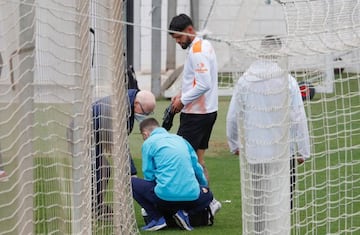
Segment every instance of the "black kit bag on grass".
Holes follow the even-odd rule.
[[[209,205],[208,207],[203,210],[200,212],[194,215],[190,215],[190,224],[193,226],[210,226],[214,224],[214,217],[211,212]]]

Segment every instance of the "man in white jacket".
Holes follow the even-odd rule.
[[[253,63],[238,81],[231,99],[227,116],[227,136],[230,149],[233,153],[240,155],[242,183],[243,222],[243,233],[248,234],[252,232],[264,234],[290,234],[290,183],[289,158],[294,155],[299,163],[303,163],[305,159],[310,158],[310,144],[306,116],[300,91],[296,79],[280,68],[278,64],[273,61],[275,55],[281,47],[280,39],[268,35],[262,42],[262,51],[267,54]]]
[[[184,65],[181,90],[176,96],[172,97],[172,113],[180,113],[180,124],[177,134],[181,136],[188,141],[195,150],[197,154],[198,160],[203,168],[206,177],[209,182],[209,175],[205,163],[204,157],[206,149],[208,149],[209,141],[217,116],[218,104],[218,77],[217,60],[215,52],[210,42],[196,35],[196,31],[191,18],[185,14],[180,14],[173,17],[169,25],[170,35],[183,49],[188,51]],[[214,199],[210,205],[215,214],[221,207],[221,203]]]
[[[188,51],[184,65],[181,92],[172,98],[172,106],[175,113],[180,112],[180,125],[177,133],[186,139],[190,143],[197,153],[198,159],[204,170],[209,181],[207,170],[205,166],[204,153],[207,148],[213,126],[216,120],[218,107],[218,78],[217,61],[215,52],[210,42],[197,36],[191,18],[184,14],[176,15],[171,21],[169,28],[170,34],[180,46]]]

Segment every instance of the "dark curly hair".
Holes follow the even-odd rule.
[[[192,27],[193,25],[193,23],[191,18],[185,14],[179,14],[181,15],[174,16],[171,21],[169,26],[169,30],[172,31],[176,31],[180,32],[182,31],[187,27],[191,25]],[[173,32],[169,32],[170,36],[171,35],[175,34]]]

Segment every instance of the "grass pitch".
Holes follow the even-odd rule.
[[[308,114],[312,145],[312,156],[311,160],[298,168],[297,192],[298,200],[292,218],[292,234],[342,234],[346,231],[353,235],[360,232],[360,132],[360,111],[359,80],[355,75],[336,79],[333,94],[316,94],[314,100],[306,102],[306,110]],[[215,222],[213,226],[197,227],[190,233],[195,235],[206,234],[226,234],[233,235],[242,233],[240,178],[240,166],[238,158],[229,152],[226,139],[226,118],[230,97],[220,97],[218,116],[213,131],[205,158],[210,177],[210,186],[215,196],[222,204],[222,208],[215,217]],[[62,219],[71,217],[71,211],[66,209],[66,200],[58,196],[69,187],[71,177],[67,169],[71,169],[71,164],[65,160],[61,162],[55,161],[53,149],[63,149],[67,146],[61,146],[62,141],[58,141],[49,146],[49,138],[39,138],[34,145],[42,154],[47,153],[44,157],[35,156],[33,172],[35,180],[34,189],[34,221],[36,234],[46,234],[59,228],[71,230],[71,221]],[[143,141],[136,123],[129,140],[131,152],[141,178],[141,166],[140,147]],[[170,100],[162,99],[158,101],[154,116],[161,124],[164,110],[169,105]],[[5,193],[0,199],[2,206],[10,198],[14,198],[15,193],[11,191],[5,192],[14,182],[10,181],[0,185],[0,190]],[[187,234],[188,232],[174,228],[170,228],[151,234]],[[144,225],[138,204],[134,201],[137,223],[139,228]],[[112,234],[112,228],[98,225],[95,234]],[[11,224],[4,219],[0,224],[0,231],[11,231]],[[5,218],[8,214],[16,209],[10,205],[0,212],[0,218]],[[175,134],[178,128],[179,115],[174,118],[174,125],[170,131]],[[59,136],[65,136],[65,127],[58,131],[56,125],[53,132],[59,132]],[[40,123],[46,123],[48,117],[36,117]],[[67,118],[55,113],[51,120]],[[16,164],[7,166],[7,170],[15,169]],[[47,128],[52,127],[48,125],[40,128]],[[4,128],[3,133],[10,132]],[[11,143],[0,143],[5,146]]]
[[[195,235],[206,234],[218,235],[229,234],[241,234],[242,229],[241,225],[240,174],[238,157],[229,152],[226,137],[226,129],[225,121],[230,97],[221,97],[219,100],[219,109],[217,118],[209,144],[209,148],[205,154],[206,165],[208,169],[210,178],[210,187],[213,192],[216,199],[222,203],[222,207],[215,217],[215,222],[213,226],[207,226],[197,227],[190,233]],[[135,124],[133,131],[130,137],[130,148],[137,168],[139,173],[139,177],[142,177],[141,172],[141,148],[139,148],[143,142],[142,138],[139,131],[138,124]],[[170,100],[162,99],[157,101],[157,105],[155,110],[154,117],[161,123],[164,110],[169,105]],[[187,234],[188,232],[175,228],[169,228],[156,232],[145,232],[141,231],[141,234],[161,234],[165,235],[172,234]],[[136,216],[139,228],[145,225],[140,212],[140,206],[134,201],[136,212]],[[176,133],[179,123],[179,114],[174,117],[174,125],[169,132]]]

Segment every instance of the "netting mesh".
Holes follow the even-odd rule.
[[[290,180],[289,159],[291,155],[290,150],[290,129],[292,125],[290,118],[292,110],[288,78],[286,72],[275,66],[275,61],[261,60],[254,63],[242,78],[243,82],[236,85],[234,96],[236,104],[235,109],[238,113],[238,130],[240,146],[239,150],[241,170],[242,206],[243,228],[243,234],[290,234]]]
[[[124,45],[124,26],[120,22],[124,15],[124,6],[122,1],[109,1],[105,3],[100,1],[0,1],[0,51],[1,55],[0,98],[0,168],[8,173],[7,181],[0,182],[0,234],[138,234],[134,213],[130,182],[127,134],[128,100],[125,74]],[[107,187],[103,187],[103,204],[114,210],[109,218],[103,219],[96,204],[96,184],[103,184],[95,175],[96,148],[94,140],[95,132],[93,126],[92,105],[97,99],[110,96],[112,101],[108,107],[109,112],[102,113],[99,130],[107,134],[101,136],[103,150],[101,156],[110,163],[106,167],[111,173],[108,177]]]
[[[301,89],[308,121],[311,144],[311,158],[302,165],[297,165],[296,169],[293,199],[294,207],[290,212],[289,230],[291,234],[359,234],[359,189],[359,139],[359,87],[359,71],[360,25],[359,10],[360,2],[356,0],[325,1],[320,0],[258,1],[243,0],[236,3],[232,1],[215,1],[212,12],[200,15],[202,21],[207,20],[207,37],[214,42],[218,57],[220,94],[232,95],[235,85],[251,64],[265,54],[260,47],[262,38],[266,35],[274,35],[281,39],[282,46],[276,54],[279,66],[286,72],[296,78]],[[271,212],[275,217],[272,219],[269,213],[257,218],[257,211],[265,211],[270,208],[265,206],[272,203],[268,195],[275,195],[274,183],[252,168],[250,163],[242,159],[241,166],[243,233],[250,234],[265,234],[276,234],[278,225],[270,224],[276,219],[276,212]],[[291,182],[286,180],[289,172],[279,170],[270,174],[279,180],[284,179],[283,185]],[[274,167],[262,166],[262,169],[274,170]],[[210,11],[211,6],[204,4],[200,5]],[[284,163],[284,169],[289,169],[289,162]],[[252,125],[243,123],[245,129]],[[285,192],[286,198],[290,198],[289,192]],[[256,179],[263,177],[262,184]],[[260,187],[261,197],[256,193]],[[262,143],[257,143],[259,148],[263,148]],[[262,197],[267,202],[259,202]],[[270,111],[262,115],[270,115]],[[284,224],[288,221],[283,218]]]
[[[129,165],[126,126],[127,114],[123,51],[123,1],[71,1],[1,0],[0,5],[0,168],[7,171],[8,181],[0,183],[0,234],[52,233],[97,234],[137,234],[129,181]],[[265,35],[277,35],[282,42],[282,48],[276,53],[280,67],[305,85],[303,91],[311,141],[311,159],[304,164],[297,166],[295,190],[293,196],[293,209],[289,211],[285,203],[283,214],[290,212],[290,230],[292,234],[358,234],[360,226],[360,174],[359,170],[360,138],[360,103],[359,99],[360,43],[360,0],[354,0],[247,0],[237,1],[229,0],[215,1],[199,0],[199,24],[215,47],[219,64],[219,95],[230,95],[238,79],[263,52],[260,48],[261,40]],[[263,211],[265,204],[281,207],[267,196],[265,202],[257,201],[259,195],[269,195],[279,185],[288,185],[288,161],[283,161],[283,167],[265,165],[255,170],[246,162],[241,162],[242,176],[241,186],[245,188],[243,203],[245,221],[243,226],[250,234],[262,230],[263,226],[273,222],[267,213],[257,220],[255,215]],[[103,156],[109,163],[104,173],[110,168],[111,175],[108,186],[103,188],[104,204],[111,207],[115,213],[112,220],[101,220],[93,204],[97,195],[94,189],[95,184],[106,185],[101,181],[97,181],[94,170],[96,150],[93,137],[92,103],[102,97],[111,97],[111,103],[106,104],[109,115],[101,126]],[[190,3],[184,0],[177,3],[177,11],[188,10]],[[280,180],[274,183],[262,173],[269,171]],[[149,22],[141,21],[139,28],[149,29]],[[316,90],[314,97],[308,94],[310,84]],[[141,36],[148,40],[149,30]],[[278,196],[288,198],[289,191]],[[282,227],[288,225],[287,217]]]

